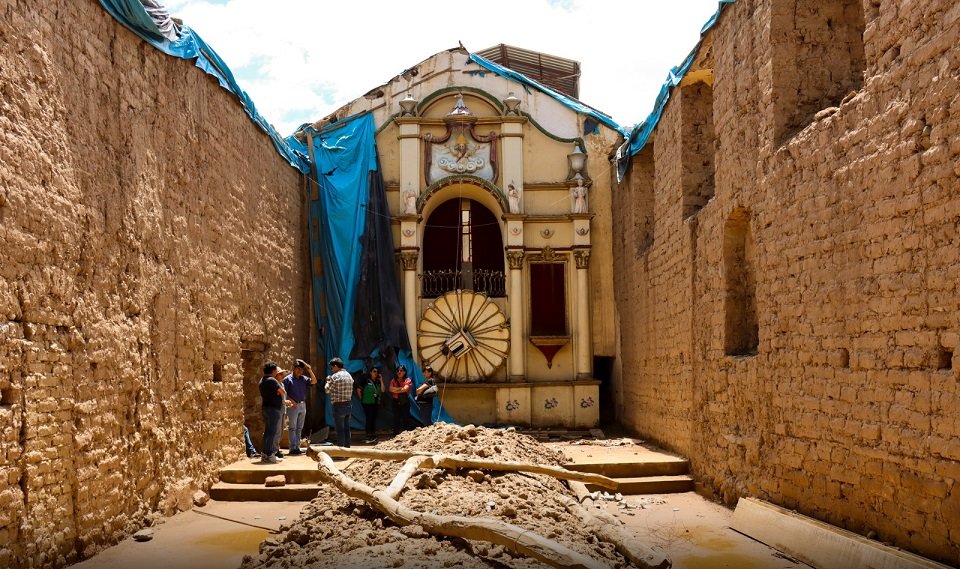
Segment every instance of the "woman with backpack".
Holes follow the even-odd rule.
[[[369,444],[377,442],[376,431],[376,425],[381,398],[382,394],[385,390],[383,379],[380,373],[379,367],[375,366],[370,369],[369,375],[364,376],[356,389],[359,400],[360,399],[365,415],[365,424],[366,438],[365,443]]]

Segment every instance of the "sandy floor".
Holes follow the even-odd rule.
[[[297,519],[306,502],[218,502],[210,501],[206,506],[175,515],[154,528],[154,538],[147,542],[137,542],[130,538],[73,567],[80,569],[128,568],[133,569],[237,569],[244,555],[258,553],[260,543],[279,529]]]
[[[155,528],[153,541],[139,543],[130,539],[77,566],[86,569],[113,567],[156,568],[239,568],[245,555],[251,555],[244,567],[295,567],[322,566],[385,567],[481,566],[542,567],[538,562],[508,556],[496,547],[438,540],[393,525],[376,512],[326,486],[317,501],[305,508],[306,503],[211,502],[206,506],[170,518]],[[600,508],[620,519],[640,543],[661,548],[678,568],[786,569],[807,567],[729,528],[733,511],[692,493],[625,497],[625,504],[600,500]],[[624,566],[608,548],[601,547],[551,497],[555,492],[569,493],[552,479],[521,475],[477,476],[475,481],[462,474],[428,471],[410,481],[403,499],[417,509],[457,515],[502,517],[615,566]],[[595,463],[618,455],[651,452],[635,445],[605,449],[594,446],[542,445],[523,437],[479,430],[468,436],[445,427],[405,434],[383,446],[433,449],[457,454],[504,455],[519,461],[553,463],[562,460],[557,451]],[[400,466],[363,462],[340,466],[350,475],[382,488]],[[264,551],[259,544],[270,537],[272,542]],[[283,526],[287,533],[275,534]]]

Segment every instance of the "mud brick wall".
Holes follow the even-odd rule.
[[[85,557],[139,529],[149,517],[189,507],[193,491],[209,487],[221,466],[242,456],[242,349],[259,350],[257,361],[274,357],[284,365],[305,349],[307,315],[302,237],[302,181],[227,92],[191,63],[166,56],[119,26],[95,0],[17,1],[0,2],[0,371],[0,566],[58,567]]]
[[[756,496],[950,564],[960,563],[960,277],[960,6],[949,0],[841,2],[739,0],[726,9],[713,31],[712,90],[700,90],[698,97],[713,97],[715,196],[697,212],[683,211],[684,171],[703,166],[703,141],[691,140],[683,121],[703,119],[701,100],[674,96],[649,146],[635,158],[628,177],[614,194],[615,270],[620,323],[623,424],[690,457],[695,478],[731,505],[740,496]],[[824,82],[822,73],[804,76],[816,53],[829,53],[831,75],[845,90]],[[653,241],[646,249],[635,245],[650,240],[643,225],[644,193],[655,193]],[[782,105],[786,95],[795,97],[796,112]],[[829,46],[806,45],[820,36]]]

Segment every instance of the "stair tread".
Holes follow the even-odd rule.
[[[295,488],[319,488],[321,485],[316,482],[300,483],[288,483],[282,486],[267,487],[264,483],[233,483],[220,481],[213,484],[212,488],[219,488],[242,489],[246,488],[255,489]]]
[[[618,477],[613,479],[620,483],[639,482],[650,482],[673,481],[689,481],[693,483],[694,479],[688,475],[662,475],[660,476],[651,476],[629,477]]]

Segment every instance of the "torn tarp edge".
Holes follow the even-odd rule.
[[[659,121],[663,111],[670,98],[670,94],[673,88],[679,84],[697,56],[705,33],[714,26],[726,5],[733,3],[737,0],[720,0],[716,11],[701,28],[700,39],[681,64],[671,69],[655,100],[654,108],[644,121],[634,126],[624,142],[616,151],[617,171],[617,182],[622,181],[628,167],[631,158],[640,152],[647,143]]]
[[[571,109],[581,114],[592,117],[609,128],[625,136],[629,134],[627,130],[614,121],[611,117],[577,100],[562,94],[520,73],[484,58],[471,52],[468,59],[496,74],[519,83],[525,87],[530,86],[546,94]]]
[[[140,0],[100,0],[101,5],[119,22],[128,29],[159,50],[169,55],[183,59],[195,60],[195,65],[207,73],[216,77],[221,86],[232,93],[240,102],[245,111],[254,123],[270,137],[278,153],[287,160],[289,164],[306,175],[310,169],[308,157],[290,147],[274,128],[260,115],[251,99],[238,85],[230,69],[215,51],[193,30],[187,26],[181,26],[179,37],[171,41],[160,29],[154,19]]]

